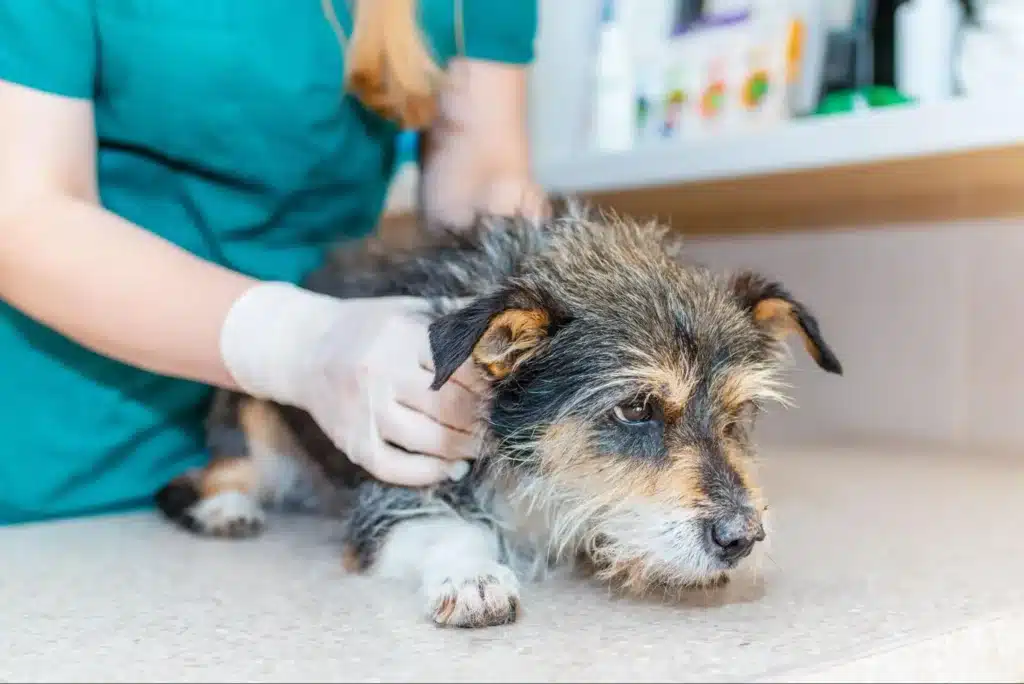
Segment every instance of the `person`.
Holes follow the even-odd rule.
[[[301,281],[339,240],[363,237],[379,223],[395,161],[396,138],[405,129],[423,133],[423,208],[430,217],[456,225],[481,210],[539,215],[547,211],[545,194],[530,177],[526,124],[526,70],[532,60],[538,13],[535,0],[220,0],[6,0],[0,4],[0,393],[0,522],[10,524],[148,508],[156,490],[178,474],[207,461],[202,424],[215,388],[236,390],[306,409],[345,454],[381,479],[416,487],[463,475],[473,452],[471,412],[478,380],[468,365],[440,391],[432,392],[427,332],[413,297],[338,301],[302,289]]]

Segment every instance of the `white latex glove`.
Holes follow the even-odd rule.
[[[246,394],[304,408],[343,453],[379,479],[409,486],[422,486],[465,476],[478,445],[474,433],[480,379],[467,363],[439,391],[432,391],[433,367],[429,345],[425,301],[415,298],[336,300],[281,282],[257,284],[238,299],[228,314],[221,333],[221,353],[227,369]]]

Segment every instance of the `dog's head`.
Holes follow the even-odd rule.
[[[438,388],[467,359],[472,357],[491,381],[493,394],[488,417],[493,450],[486,457],[510,479],[516,494],[547,513],[554,542],[563,551],[585,551],[604,575],[634,589],[707,584],[738,565],[764,537],[763,504],[751,471],[753,419],[764,402],[781,399],[778,377],[785,358],[785,337],[797,334],[821,369],[841,374],[841,365],[821,335],[815,317],[780,285],[750,272],[727,277],[681,262],[677,243],[664,229],[617,220],[596,221],[583,216],[571,216],[534,228],[514,222],[497,229],[544,231],[543,244],[501,288],[435,320],[430,330]]]

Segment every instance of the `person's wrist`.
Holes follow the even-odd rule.
[[[484,213],[510,216],[521,215],[529,219],[541,219],[549,215],[550,208],[546,192],[525,172],[508,172],[493,175],[483,184],[477,199],[476,208]]]
[[[246,290],[232,304],[221,328],[220,350],[223,363],[240,390],[255,397],[305,408],[305,394],[310,378],[310,369],[321,346],[321,340],[337,322],[339,316],[344,315],[345,307],[340,301],[285,282],[270,281],[258,283]]]

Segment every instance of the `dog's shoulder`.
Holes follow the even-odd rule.
[[[423,238],[410,247],[394,247],[374,238],[343,244],[332,249],[324,264],[304,281],[304,286],[316,292],[339,298],[397,296],[448,297],[469,297],[479,295],[520,272],[529,257],[542,251],[549,242],[551,227],[550,223],[529,221],[523,218],[479,215],[467,226],[435,225],[424,229]]]

